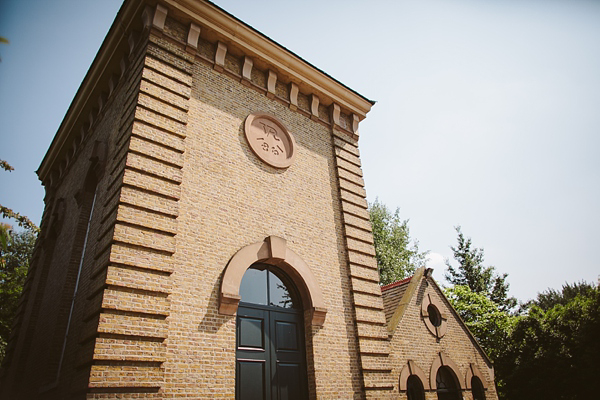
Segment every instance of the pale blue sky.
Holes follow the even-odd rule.
[[[485,249],[487,263],[508,274],[512,294],[525,301],[548,287],[559,288],[565,282],[596,281],[600,271],[597,253],[600,240],[600,111],[600,1],[567,0],[321,1],[260,1],[218,0],[221,7],[377,103],[360,127],[360,146],[369,200],[377,197],[392,208],[400,207],[401,217],[410,219],[411,232],[423,250],[431,250],[435,278],[443,283],[443,257],[451,257],[450,245],[456,244],[454,226],[461,225],[474,244]],[[36,222],[41,218],[44,191],[34,174],[121,3],[117,0],[87,1],[75,0],[0,0],[0,34],[12,42],[0,48],[0,158],[8,160],[17,171],[0,174],[0,202],[29,215]]]

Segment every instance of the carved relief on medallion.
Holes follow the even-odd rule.
[[[283,124],[283,123],[273,116],[263,113],[252,113],[246,118],[244,130],[246,138],[251,149],[261,160],[270,165],[277,168],[288,168],[292,163],[296,154],[295,141],[293,137]]]

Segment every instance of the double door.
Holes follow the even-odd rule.
[[[307,387],[305,354],[304,347],[303,316],[301,310],[244,304],[239,305],[237,315],[236,350],[236,400],[303,400],[308,398]]]

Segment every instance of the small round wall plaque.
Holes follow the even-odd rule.
[[[288,168],[292,163],[296,154],[296,146],[294,138],[284,125],[276,117],[263,113],[252,113],[246,118],[244,130],[246,138],[251,149],[261,160],[270,165],[277,168]]]

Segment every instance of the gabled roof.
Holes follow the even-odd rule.
[[[401,280],[381,287],[383,298],[384,311],[386,316],[386,320],[388,324],[395,311],[397,307],[404,295],[413,277],[412,276]]]
[[[489,364],[493,364],[483,349],[479,344],[462,319],[450,303],[439,286],[431,276],[432,269],[427,269],[422,267],[416,270],[413,276],[381,287],[385,314],[388,327],[388,335],[393,336],[403,317],[406,310],[417,290],[422,280],[426,280],[428,284],[432,285],[441,295],[444,302],[455,318],[468,334],[472,342]]]

